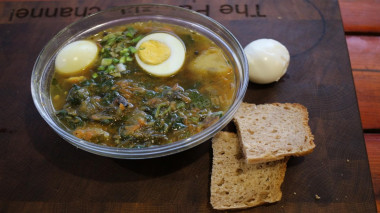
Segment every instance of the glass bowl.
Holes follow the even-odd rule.
[[[34,102],[37,109],[45,121],[64,139],[73,145],[86,151],[96,154],[109,157],[127,159],[138,159],[151,158],[173,154],[189,149],[206,141],[212,137],[230,122],[241,103],[245,94],[248,83],[248,64],[243,50],[237,39],[223,26],[211,18],[190,10],[174,6],[155,4],[143,4],[139,5],[132,5],[114,8],[91,15],[73,23],[62,30],[54,37],[50,40],[41,52],[38,57],[33,68],[31,83],[31,91]],[[52,104],[50,96],[50,86],[54,72],[54,61],[58,51],[64,46],[76,40],[87,37],[100,31],[111,27],[139,21],[148,21],[153,20],[183,26],[194,30],[204,35],[210,39],[223,49],[230,59],[235,70],[236,82],[236,93],[232,104],[222,117],[215,123],[199,133],[185,139],[170,144],[140,148],[120,148],[101,145],[85,141],[74,136],[59,122]]]

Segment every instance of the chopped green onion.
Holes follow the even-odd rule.
[[[105,70],[105,66],[102,65],[98,67],[97,70],[101,71]]]
[[[125,54],[129,52],[129,49],[127,48],[125,48],[120,51],[121,54]]]
[[[116,64],[117,63],[120,61],[116,58],[114,58],[113,57],[112,62]]]
[[[102,67],[103,66],[107,66],[112,64],[112,58],[103,58],[101,62]]]
[[[126,61],[132,61],[134,59],[132,57],[128,56],[126,57]]]
[[[120,63],[124,64],[126,61],[126,57],[124,56],[122,56],[119,61]]]
[[[112,46],[114,44],[115,44],[116,41],[116,37],[112,38],[108,40],[107,41],[107,45]]]
[[[143,37],[144,36],[140,35],[138,36],[130,41],[132,41],[132,43],[135,43],[142,39]]]
[[[110,64],[107,68],[107,71],[111,71],[115,70],[115,66],[111,64],[111,66]]]
[[[93,77],[94,79],[98,77],[98,74],[97,73],[93,73],[92,75],[92,79]]]
[[[135,52],[136,54],[137,50],[135,47],[131,46],[129,48],[130,52],[134,54]]]
[[[102,38],[102,41],[106,41],[112,38],[115,38],[115,35],[112,33],[110,33],[108,34]]]
[[[138,30],[133,29],[135,28],[130,27],[126,29],[125,34],[127,36],[131,38],[134,36],[137,31]]]

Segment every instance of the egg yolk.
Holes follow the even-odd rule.
[[[171,54],[171,50],[170,49],[165,43],[155,40],[149,40],[142,43],[139,48],[138,53],[139,58],[145,63],[151,65],[156,65],[160,64],[165,61],[169,58]]]

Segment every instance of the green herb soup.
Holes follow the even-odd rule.
[[[64,58],[60,65],[61,69],[70,68],[69,72],[58,70],[56,61],[55,73],[51,85],[51,99],[60,122],[70,130],[74,136],[98,144],[115,147],[132,148],[138,148],[171,143],[191,136],[205,129],[220,119],[233,102],[236,87],[234,70],[228,57],[216,44],[206,37],[192,30],[180,26],[156,22],[137,22],[132,24],[111,28],[84,39],[96,45],[98,52],[94,60],[76,70],[75,65],[64,63],[72,63]],[[153,38],[144,42],[140,47],[136,46],[142,38],[157,32],[173,36],[181,42],[182,46],[172,47],[172,43]],[[168,76],[156,76],[162,73],[168,73],[165,66],[157,68],[160,63],[178,63],[180,68]],[[174,61],[166,62],[176,55],[174,48],[185,51],[184,61]],[[142,67],[141,63],[145,63],[154,70],[157,75]],[[136,61],[139,56],[142,62]]]

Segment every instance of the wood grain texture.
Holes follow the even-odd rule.
[[[380,33],[380,0],[339,0],[344,28],[345,32],[349,32],[374,33]]]
[[[377,206],[378,212],[380,212],[380,134],[365,134],[366,147],[367,149],[370,167],[371,171],[374,190]]]
[[[339,0],[340,7],[345,31],[347,34],[354,33],[358,35],[354,36],[346,36],[354,79],[363,128],[370,129],[375,131],[380,129],[380,42],[380,36],[373,36],[373,34],[378,34],[380,27],[380,1],[376,0]],[[377,211],[380,212],[380,168],[379,164],[380,148],[380,134],[365,134],[365,138],[369,160],[376,199]],[[372,36],[366,36],[366,34],[372,34]]]
[[[354,69],[353,73],[356,90],[359,107],[363,129],[380,129],[380,72],[362,71],[355,71]]]
[[[380,72],[380,36],[346,36],[347,43],[351,62],[351,66],[353,70],[361,70],[376,71]]]
[[[212,159],[210,141],[178,154],[155,159],[139,160],[120,160],[102,157],[80,150],[63,140],[47,125],[34,107],[30,91],[30,77],[35,59],[45,44],[62,28],[80,17],[29,17],[9,19],[10,11],[24,8],[30,11],[34,8],[53,8],[79,7],[82,11],[85,6],[96,6],[103,9],[113,6],[124,5],[126,1],[84,1],[47,2],[12,2],[0,3],[3,14],[0,25],[1,46],[0,51],[0,121],[0,212],[49,212],[56,211],[119,212],[125,210],[133,212],[153,211],[160,212],[214,212],[209,203],[209,184]],[[290,158],[283,186],[283,199],[278,203],[246,210],[241,212],[376,212],[376,208],[367,156],[363,136],[347,49],[337,1],[314,0],[274,1],[196,1],[174,1],[166,0],[159,3],[188,4],[201,11],[209,8],[211,17],[217,19],[235,35],[243,46],[254,39],[266,37],[275,38],[289,48],[291,59],[287,74],[277,83],[266,85],[249,84],[244,100],[251,103],[296,102],[304,105],[309,109],[310,124],[317,146],[313,153],[302,158]],[[258,3],[265,17],[247,17],[241,11],[245,4],[254,11]],[[240,13],[222,14],[219,9],[222,4],[233,4],[234,12],[238,3]],[[142,3],[136,0],[127,3]],[[314,197],[317,193],[319,200]]]

